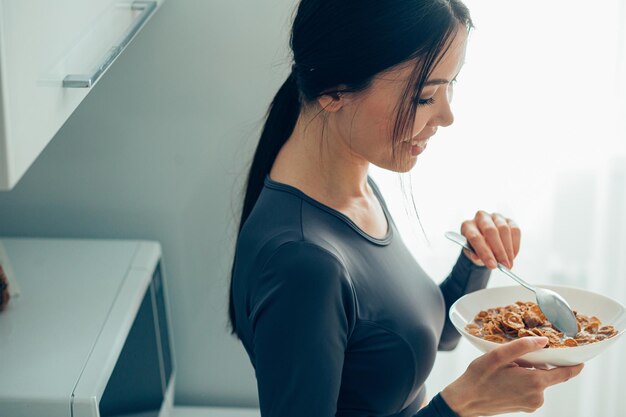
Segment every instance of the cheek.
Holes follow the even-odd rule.
[[[365,137],[380,141],[384,140],[390,143],[395,125],[397,114],[396,102],[387,101],[380,101],[375,103],[369,103],[366,107],[364,102],[363,111],[359,111],[358,117],[362,131],[360,133]],[[417,108],[413,124],[411,137],[414,137],[424,130],[431,118],[431,110],[426,106]],[[407,134],[401,139],[408,139]]]
[[[429,119],[428,112],[418,108],[413,125],[412,137],[417,136],[426,126]]]
[[[379,101],[373,101],[366,102],[362,102],[360,106],[356,109],[356,113],[349,116],[349,120],[345,120],[345,125],[349,130],[351,125],[352,136],[353,140],[357,138],[367,146],[374,146],[383,142],[390,142],[394,116],[393,111],[393,107],[387,103]]]

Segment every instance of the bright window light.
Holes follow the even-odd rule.
[[[522,230],[522,247],[513,269],[534,284],[558,284],[582,287],[608,295],[626,305],[626,3],[622,0],[592,2],[556,0],[527,2],[467,0],[476,27],[470,36],[465,64],[455,86],[453,108],[456,123],[438,131],[410,173],[411,187],[426,239],[413,213],[409,194],[405,202],[397,174],[372,166],[371,174],[381,187],[406,244],[426,271],[438,282],[445,278],[459,253],[458,247],[443,237],[445,230],[459,231],[462,220],[471,219],[478,209],[498,212],[517,221]],[[545,406],[535,413],[540,416],[558,415],[579,416],[594,415],[615,416],[626,407],[626,399],[617,392],[626,372],[626,360],[619,357],[619,346],[588,364],[581,377],[547,391]],[[427,384],[432,395],[462,373],[470,360],[480,353],[463,342],[456,352],[441,354]],[[513,280],[494,270],[489,286],[514,285]]]

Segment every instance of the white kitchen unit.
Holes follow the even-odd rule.
[[[167,288],[159,243],[147,241],[61,239],[3,238],[2,242],[21,290],[20,296],[10,300],[6,310],[0,313],[0,417],[91,417],[126,416],[162,417],[171,415],[176,371],[171,333]]]
[[[99,0],[0,0],[0,191],[12,189],[25,172],[97,82],[158,9],[163,0],[139,0],[135,1]]]

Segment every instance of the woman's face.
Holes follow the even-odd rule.
[[[396,145],[396,159],[393,158],[391,137],[399,100],[409,81],[409,77],[415,65],[414,61],[401,64],[376,76],[370,88],[361,94],[346,94],[341,97],[342,104],[333,111],[331,126],[350,153],[382,168],[404,173],[414,166],[417,158],[416,151],[420,153],[426,148],[426,144],[440,126],[449,126],[454,120],[450,105],[452,97],[453,81],[458,74],[464,61],[468,32],[461,27],[452,40],[450,46],[430,75],[419,99],[411,136],[403,137],[404,141]],[[416,95],[412,90],[410,100]],[[411,141],[418,146],[411,145]]]

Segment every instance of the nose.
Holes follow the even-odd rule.
[[[440,105],[438,106],[437,111],[435,117],[434,124],[444,127],[451,125],[454,121],[454,116],[450,105],[452,98],[452,93],[449,89],[445,95],[444,99],[439,101]]]

